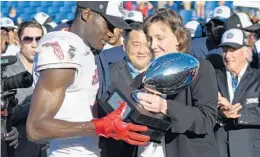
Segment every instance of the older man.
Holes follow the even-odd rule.
[[[259,86],[260,82],[259,78],[260,76],[259,72],[249,66],[248,59],[252,54],[252,50],[248,45],[248,40],[244,32],[239,29],[230,29],[223,34],[220,46],[223,50],[223,60],[225,68],[216,71],[219,91],[218,98],[218,107],[219,111],[218,122],[215,128],[216,138],[218,144],[221,157],[255,157],[259,156],[260,152],[259,146],[260,142],[260,108],[259,104],[260,90]]]

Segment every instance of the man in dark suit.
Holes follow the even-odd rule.
[[[106,91],[108,87],[110,78],[109,77],[109,66],[123,59],[125,56],[126,55],[123,48],[123,45],[119,45],[121,46],[116,46],[109,49],[104,50],[100,52],[100,54],[95,56],[95,58],[99,71],[99,88],[97,97],[100,98]]]
[[[219,92],[218,97],[218,121],[215,127],[215,133],[221,157],[259,157],[260,151],[260,108],[259,104],[260,92],[260,81],[259,79],[260,75],[259,71],[250,67],[248,61],[248,57],[252,55],[252,50],[248,45],[248,41],[244,32],[239,29],[230,29],[223,34],[222,41],[220,45],[223,49],[223,59],[225,66],[225,68],[216,71]]]
[[[150,62],[150,54],[146,37],[143,31],[143,24],[139,22],[134,22],[129,25],[132,27],[132,30],[124,30],[124,49],[126,56],[120,61],[110,66],[109,71],[109,81],[105,83],[107,87],[111,82],[120,83],[125,84],[129,86],[132,84],[133,80],[137,75],[146,70],[146,69]],[[117,140],[102,138],[101,136],[100,140],[99,145],[101,149],[101,157],[131,157],[135,156],[137,148],[122,141],[117,141]],[[99,115],[100,117],[100,112]]]

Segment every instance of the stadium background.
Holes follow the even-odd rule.
[[[170,8],[178,12],[183,18],[185,23],[192,19],[200,20],[200,22],[204,22],[207,16],[215,8],[220,5],[224,5],[229,6],[232,10],[237,11],[241,11],[246,12],[255,17],[260,17],[260,2],[254,1],[240,1],[242,2],[237,1],[233,2],[234,1],[209,1],[205,2],[199,1],[175,1],[171,6],[169,2],[162,1],[158,2],[159,1],[139,1],[141,2],[133,1],[124,1],[124,8],[127,10],[137,10],[142,11],[145,16],[151,14],[153,9],[160,7],[165,7]],[[64,19],[70,20],[74,18],[74,14],[76,7],[75,1],[1,1],[1,17],[9,17],[10,8],[14,8],[16,11],[16,17],[22,18],[22,21],[29,20],[33,18],[36,13],[41,12],[47,13],[51,17],[54,22],[58,24]],[[205,8],[202,14],[200,8]],[[15,20],[13,21],[17,24]]]

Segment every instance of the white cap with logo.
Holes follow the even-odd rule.
[[[142,12],[138,11],[136,11],[132,10],[134,11],[129,11],[125,14],[124,19],[126,21],[141,22],[143,22],[144,18]]]
[[[248,46],[248,41],[245,34],[242,30],[234,28],[235,29],[230,29],[226,31],[223,35],[221,41],[221,45],[220,43],[219,47],[225,47],[223,46],[231,47],[237,49],[238,49],[244,46]]]
[[[42,25],[46,23],[46,21],[51,17],[49,15],[43,12],[38,12],[40,13],[35,14],[34,19],[35,20],[40,24]]]
[[[215,8],[213,12],[211,20],[212,20],[216,19],[221,21],[224,22],[231,16],[231,9],[229,7],[225,6],[219,6]]]

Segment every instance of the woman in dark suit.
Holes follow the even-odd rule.
[[[154,94],[144,93],[139,93],[138,96],[140,103],[146,110],[158,113],[160,112],[169,116],[172,122],[171,124],[171,128],[167,133],[165,137],[165,147],[162,143],[162,146],[165,150],[167,157],[218,157],[219,155],[216,145],[213,130],[216,121],[217,101],[217,83],[214,70],[211,64],[205,60],[200,60],[200,67],[196,78],[190,86],[175,96],[169,96],[165,99]],[[180,52],[186,53],[189,49],[191,38],[188,30],[184,27],[182,19],[180,15],[173,11],[168,9],[160,9],[155,12],[155,14],[147,18],[145,22],[144,31],[148,38],[150,48],[155,58],[162,56],[169,53]],[[156,151],[156,149],[152,147],[152,151]],[[143,150],[147,151],[148,147]]]

